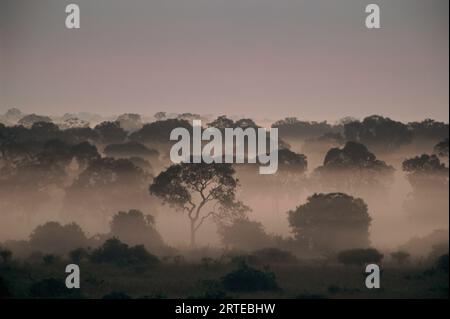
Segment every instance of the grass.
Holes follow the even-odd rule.
[[[85,298],[100,298],[112,292],[122,292],[134,298],[188,298],[194,296],[203,296],[235,298],[388,298],[448,298],[448,273],[437,271],[427,271],[422,267],[384,267],[381,279],[381,289],[368,290],[364,285],[365,279],[363,272],[357,267],[347,267],[340,265],[330,265],[292,264],[274,265],[269,268],[275,275],[279,289],[271,291],[258,291],[250,292],[228,291],[219,285],[224,276],[236,270],[236,265],[228,263],[218,263],[211,267],[206,267],[201,263],[190,263],[180,264],[164,263],[150,267],[128,267],[106,264],[94,264],[83,261],[80,265],[81,273],[81,296]],[[0,264],[0,276],[7,282],[14,298],[30,298],[30,287],[38,281],[50,278],[55,278],[64,282],[66,275],[64,271],[67,262],[58,261],[50,265],[18,263],[13,261],[7,264]],[[205,292],[205,282],[209,283]]]

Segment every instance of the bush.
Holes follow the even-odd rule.
[[[69,252],[69,257],[72,262],[76,264],[79,264],[84,258],[88,257],[88,252],[83,248],[78,248]]]
[[[1,277],[0,278],[0,299],[5,299],[13,297],[9,286],[7,282]]]
[[[222,243],[229,246],[239,249],[248,250],[252,250],[270,246],[272,241],[270,236],[266,233],[262,224],[258,222],[243,218],[244,219],[238,219],[233,222],[233,224],[229,225],[224,224],[219,226],[218,231],[221,238]]]
[[[374,263],[378,263],[383,259],[383,254],[372,248],[366,249],[354,249],[343,251],[338,254],[338,260],[345,265],[355,265],[359,266]]]
[[[9,262],[9,261],[12,257],[12,252],[10,250],[6,249],[0,249],[0,257],[1,257],[3,262],[5,263]]]
[[[57,260],[57,257],[55,255],[51,254],[47,254],[42,257],[44,258],[42,258],[45,265],[50,265],[54,264]]]
[[[65,285],[63,280],[59,280],[54,278],[49,278],[37,282],[31,285],[29,291],[30,296],[36,298],[67,298],[71,297],[76,298],[80,297],[79,290],[75,289],[68,289]]]
[[[83,247],[88,245],[88,240],[85,235],[80,226],[74,223],[65,225],[62,225],[56,222],[47,222],[46,224],[36,227],[30,236],[29,244],[32,250],[38,250],[45,253],[56,254],[65,254],[72,249],[79,247]]]
[[[265,248],[254,252],[253,255],[257,260],[258,262],[263,263],[269,263],[276,264],[287,263],[285,264],[291,263],[295,263],[298,261],[295,255],[287,251],[284,251],[277,248]]]
[[[250,267],[245,263],[241,263],[238,269],[229,273],[222,278],[222,283],[225,288],[230,291],[240,291],[245,292],[264,291],[275,290],[279,288],[276,282],[276,278],[274,273],[269,271],[263,271]]]
[[[439,257],[436,264],[436,269],[440,271],[448,273],[449,271],[449,254],[444,254]]]
[[[222,283],[218,281],[214,280],[205,280],[201,281],[197,284],[199,293],[195,295],[187,297],[189,298],[187,299],[230,299],[231,297],[227,295],[226,291],[225,291]]]
[[[206,269],[220,266],[220,261],[210,257],[203,257],[201,260],[201,266]]]
[[[390,254],[393,260],[394,259],[399,265],[404,264],[409,261],[409,260],[411,256],[408,252],[401,251],[397,251]]]
[[[141,245],[130,247],[119,240],[114,238],[108,240],[100,247],[94,250],[91,255],[90,258],[92,262],[101,263],[111,263],[121,265],[137,265],[141,264],[152,265],[159,263],[159,259],[155,256],[146,250],[143,245]]]
[[[155,228],[155,221],[153,215],[144,215],[140,210],[131,210],[127,212],[120,212],[114,215],[110,224],[111,230],[110,235],[117,238],[128,245],[136,245],[143,244],[148,249],[153,250],[151,251],[159,250],[166,247],[161,236]]]

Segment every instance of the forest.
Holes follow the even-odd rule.
[[[62,116],[26,114],[17,108],[0,115],[0,298],[103,298],[107,299],[160,298],[448,298],[449,192],[449,124],[430,119],[405,123],[378,114],[359,119],[347,117],[335,122],[302,120],[294,117],[261,121],[230,115],[215,116],[189,113],[178,114],[159,112],[151,116],[129,113],[116,116],[107,116],[88,113],[66,114]],[[201,120],[205,128],[278,128],[278,171],[271,175],[259,175],[259,163],[171,163],[169,152],[174,143],[169,137],[174,128],[184,128],[192,132],[192,120]],[[381,289],[366,289],[364,266],[375,262],[382,268]],[[81,289],[67,289],[64,283],[66,264],[79,264],[81,271]]]

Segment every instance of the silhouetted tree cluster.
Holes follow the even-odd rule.
[[[119,212],[113,216],[110,223],[108,232],[88,237],[79,225],[75,223],[70,223],[64,225],[58,222],[48,222],[35,228],[30,235],[28,241],[6,241],[3,248],[0,247],[0,257],[4,257],[5,261],[11,257],[7,252],[16,251],[19,258],[26,258],[34,254],[39,254],[38,259],[48,260],[50,264],[58,257],[68,257],[76,263],[88,258],[91,253],[91,248],[99,247],[106,241],[113,238],[119,240],[123,243],[132,246],[137,246],[142,245],[148,250],[156,253],[163,254],[172,253],[173,249],[169,248],[164,242],[156,228],[155,221],[152,215],[144,215],[141,211],[133,209],[127,212]]]
[[[252,221],[246,218],[235,219],[231,224],[221,223],[219,226],[218,231],[223,243],[227,246],[233,247],[238,249],[251,250],[267,247],[273,245],[273,239],[266,233],[262,224],[256,221]]]
[[[388,152],[398,150],[398,148],[411,142],[413,134],[407,125],[397,121],[392,120],[388,118],[376,115],[373,115],[365,118],[362,122],[357,121],[348,123],[344,125],[344,135],[347,141],[353,141],[361,143],[368,146],[370,148],[382,152]]]
[[[408,159],[405,160],[402,165],[404,170],[407,174],[409,180],[414,189],[433,188],[440,188],[448,186],[448,180],[449,168],[445,166],[445,164],[441,163],[438,157],[434,155],[423,154],[423,155]]]
[[[347,142],[343,148],[333,148],[329,150],[324,159],[323,165],[319,167],[315,170],[315,176],[324,187],[344,191],[360,191],[365,189],[382,188],[387,187],[393,179],[394,168],[388,165],[383,161],[377,159],[375,155],[369,151],[365,145],[355,142]]]
[[[129,139],[131,141],[141,143],[148,146],[152,146],[157,148],[163,145],[167,146],[171,144],[169,137],[172,130],[176,128],[184,128],[191,132],[192,132],[192,125],[187,121],[183,119],[167,119],[146,124],[140,129],[130,134]]]
[[[143,245],[151,251],[160,251],[165,245],[161,236],[155,228],[155,221],[153,215],[144,215],[140,210],[131,210],[127,212],[121,211],[114,215],[110,224],[110,228],[111,230],[109,236],[118,238],[123,242],[129,245]]]
[[[311,249],[326,253],[334,252],[346,249],[365,247],[369,246],[369,228],[371,221],[366,204],[362,199],[353,197],[342,193],[331,193],[327,194],[315,194],[309,197],[306,203],[289,212],[289,223],[297,239],[308,242]]]
[[[112,144],[116,144],[124,142],[127,136],[127,132],[121,127],[118,121],[111,122],[103,122],[95,126],[94,130],[98,135],[101,143],[105,145]]]
[[[279,136],[288,140],[293,138],[300,139],[304,139],[318,137],[331,132],[334,133],[339,132],[339,128],[329,124],[325,120],[324,122],[306,121],[301,121],[294,117],[290,117],[282,120],[277,121],[271,125],[273,126],[271,127],[278,128]]]
[[[433,228],[440,227],[443,223],[448,224],[448,216],[449,205],[448,196],[449,174],[449,168],[444,165],[436,155],[423,154],[423,155],[408,159],[403,162],[402,166],[407,175],[408,180],[412,187],[412,191],[409,196],[405,204],[406,209],[414,220],[424,226],[428,225]]]
[[[149,159],[157,159],[159,155],[159,152],[155,150],[147,148],[145,145],[135,142],[127,142],[122,144],[110,144],[105,147],[104,152],[108,157],[121,158],[139,157],[144,159],[148,158]]]
[[[447,157],[448,160],[449,154],[449,140],[447,137],[446,139],[441,141],[434,146],[434,150],[439,156],[443,157]]]
[[[412,136],[414,140],[422,140],[428,143],[436,143],[436,142],[446,138],[448,139],[449,133],[449,127],[448,123],[439,122],[431,119],[426,119],[420,122],[412,122],[408,123],[408,126],[412,132]]]
[[[63,255],[76,248],[89,246],[89,241],[85,234],[79,225],[73,223],[65,225],[55,222],[48,222],[43,225],[37,226],[30,236],[29,240],[29,244],[32,248],[34,250],[43,252]]]
[[[84,170],[66,190],[66,195],[64,201],[64,212],[70,216],[77,216],[78,220],[84,220],[84,227],[93,224],[92,216],[92,212],[96,212],[100,223],[105,224],[106,221],[114,212],[128,210],[130,206],[141,210],[145,210],[153,206],[154,200],[148,195],[147,190],[148,185],[152,177],[145,171],[133,164],[132,160],[124,159],[101,158],[91,162],[89,166]]]

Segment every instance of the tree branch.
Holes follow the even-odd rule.
[[[197,225],[196,227],[195,225],[195,230],[199,230],[197,229],[202,225],[205,220],[211,216],[212,216],[216,213],[213,211],[210,212],[206,215],[202,217]]]

